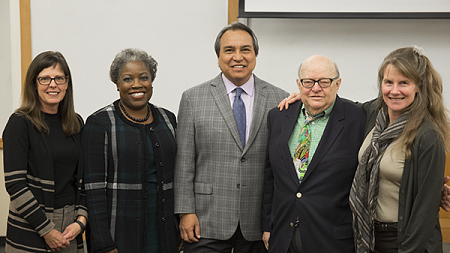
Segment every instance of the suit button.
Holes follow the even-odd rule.
[[[237,188],[240,189],[240,184],[237,184]]]
[[[162,167],[164,166],[162,165],[164,165],[162,161],[160,163],[159,161],[159,166]]]
[[[403,220],[403,216],[401,216],[400,215],[399,220]]]
[[[156,148],[160,147],[160,144],[159,143],[155,143],[155,147],[158,147]]]
[[[302,196],[302,195],[299,191],[296,195],[297,198],[301,198]]]
[[[166,220],[165,217],[162,217],[161,221],[162,219],[162,222],[166,222],[164,221]]]
[[[399,228],[398,231],[401,232],[404,230],[401,228]]]
[[[154,131],[154,130],[151,126],[149,130],[152,132]]]
[[[242,157],[241,160],[241,162],[244,162],[245,161],[245,157]]]
[[[294,227],[294,223],[292,222],[290,222],[290,226],[293,227]]]
[[[165,199],[162,199],[161,202],[164,203],[165,203]]]

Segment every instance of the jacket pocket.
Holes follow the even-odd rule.
[[[196,194],[200,194],[211,195],[212,193],[212,184],[208,183],[195,182],[194,187],[194,191]]]

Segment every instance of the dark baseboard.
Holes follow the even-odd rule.
[[[4,246],[3,247],[5,246],[6,237],[4,236],[0,236],[0,246]]]

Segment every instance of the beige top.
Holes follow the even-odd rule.
[[[379,180],[379,189],[377,205],[376,206],[375,219],[381,222],[398,222],[398,212],[399,190],[404,166],[405,156],[405,151],[400,148],[396,140],[389,145],[385,151],[380,163]],[[369,145],[373,134],[374,129],[372,129],[365,139],[360,149],[358,158],[360,160],[364,152]]]

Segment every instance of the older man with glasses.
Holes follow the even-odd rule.
[[[337,94],[341,83],[337,66],[331,59],[322,55],[313,55],[301,64],[297,81],[300,92],[301,100],[291,104],[288,110],[280,111],[276,108],[270,111],[268,116],[269,140],[264,182],[263,217],[264,242],[270,252],[284,253],[335,252],[350,253],[355,251],[352,230],[352,215],[349,205],[349,192],[358,162],[357,154],[364,137],[365,115],[362,109],[351,103],[341,100]]]

